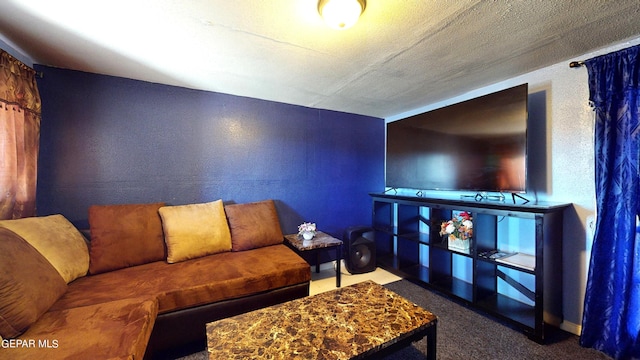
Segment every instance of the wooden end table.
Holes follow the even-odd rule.
[[[395,351],[425,337],[427,341],[426,359],[436,360],[437,316],[371,280],[360,283],[312,296],[298,299],[209,323],[206,327],[209,359],[344,359],[375,359]]]
[[[331,236],[323,232],[318,231],[314,237],[310,240],[304,240],[299,234],[293,234],[285,235],[285,243],[301,256],[303,252],[312,251],[316,251],[316,273],[319,273],[320,269],[320,251],[322,250],[335,249],[337,258],[336,275],[336,287],[341,287],[341,277],[342,241]]]

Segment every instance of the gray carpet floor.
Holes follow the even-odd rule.
[[[477,312],[442,295],[423,288],[406,280],[402,280],[384,286],[430,311],[438,316],[437,357],[442,360],[449,359],[506,359],[510,360],[521,359],[611,359],[599,351],[580,347],[577,336],[549,326],[544,346],[532,341],[522,333],[485,314]],[[382,359],[387,360],[398,359],[407,360],[425,358],[426,348],[426,341],[424,339]],[[178,359],[182,360],[207,360],[207,351],[199,351]]]

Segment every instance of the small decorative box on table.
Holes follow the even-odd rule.
[[[336,275],[336,287],[341,287],[341,272],[342,246],[343,242],[319,230],[311,240],[305,240],[301,235],[293,234],[285,235],[285,242],[295,251],[302,256],[302,252],[311,251],[316,251],[316,272],[319,273],[320,260],[319,256],[320,254],[320,250],[324,250],[335,249],[337,258]]]

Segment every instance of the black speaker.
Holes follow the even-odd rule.
[[[351,227],[346,229],[344,234],[345,256],[345,266],[348,272],[352,274],[359,274],[374,271],[376,268],[376,253],[375,234],[372,228],[360,226],[358,227]]]

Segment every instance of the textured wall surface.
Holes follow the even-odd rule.
[[[341,237],[345,227],[371,223],[371,201],[367,193],[383,189],[384,123],[382,119],[316,109],[80,72],[37,66],[45,75],[39,82],[43,104],[37,205],[39,215],[62,213],[79,227],[87,227],[87,210],[90,205],[163,201],[174,205],[222,199],[226,202],[244,202],[275,199],[284,231],[293,233],[302,221],[316,221],[319,229]]]

